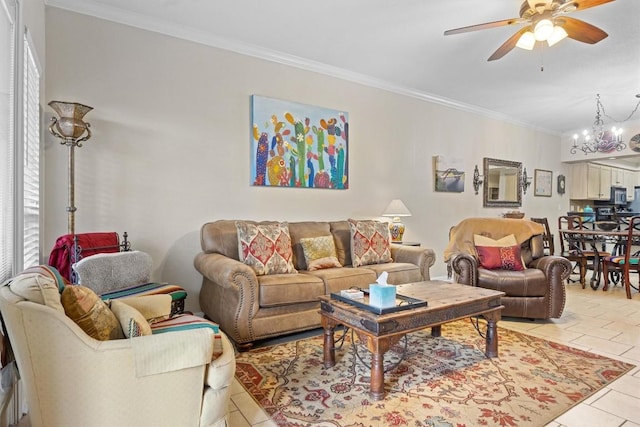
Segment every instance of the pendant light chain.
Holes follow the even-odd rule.
[[[632,117],[637,111],[640,106],[640,101],[638,101],[638,102],[633,110],[626,118],[622,120],[618,120],[606,114],[605,109],[600,100],[598,95],[598,104],[602,111],[602,114],[609,119],[617,123],[620,123],[625,122],[631,119]]]

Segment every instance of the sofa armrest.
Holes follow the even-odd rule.
[[[430,267],[434,265],[436,257],[434,249],[416,247],[418,246],[413,246],[391,245],[391,254],[394,262],[409,263],[419,266],[423,280],[430,280]]]
[[[532,261],[527,268],[536,268],[542,270],[547,278],[549,285],[549,300],[551,317],[559,317],[564,308],[566,296],[565,281],[569,276],[572,269],[571,264],[566,258],[558,256],[543,256]]]
[[[217,253],[207,253],[201,252],[194,258],[194,265],[197,271],[203,275],[203,281],[199,301],[202,309],[208,318],[218,323],[223,331],[229,335],[235,342],[245,342],[253,340],[253,333],[252,322],[259,309],[259,286],[257,277],[253,269],[241,262]]]
[[[450,265],[454,273],[454,279],[457,283],[469,285],[473,286],[477,286],[478,276],[478,261],[476,257],[465,253],[458,253],[451,256]]]

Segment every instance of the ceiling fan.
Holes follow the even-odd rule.
[[[580,20],[566,16],[572,12],[598,6],[615,0],[524,0],[520,9],[520,17],[457,28],[445,31],[443,35],[450,35],[516,24],[527,24],[518,31],[504,43],[489,57],[488,61],[500,59],[516,46],[529,50],[533,49],[537,41],[546,41],[550,47],[566,37],[585,43],[594,44],[606,38],[608,34],[599,28]]]

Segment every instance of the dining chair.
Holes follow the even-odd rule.
[[[554,237],[550,230],[549,224],[547,218],[545,217],[543,218],[530,218],[531,221],[538,223],[543,225],[545,229],[545,232],[543,236],[543,240],[545,255],[554,255],[555,253],[554,241]]]
[[[640,275],[640,251],[637,249],[640,244],[640,216],[635,216],[630,219],[626,231],[628,233],[620,238],[618,246],[623,252],[607,256],[602,259],[602,263],[604,279],[604,290],[608,289],[611,272],[620,272],[622,276],[622,282],[625,288],[627,298],[631,300],[631,287],[638,291],[638,287],[632,285],[630,279],[630,271],[636,271]]]
[[[593,263],[595,258],[595,254],[592,250],[587,250],[585,242],[576,242],[572,240],[568,240],[562,230],[578,230],[587,228],[581,216],[560,216],[558,219],[558,228],[560,247],[560,255],[570,261],[575,263],[574,270],[578,268],[580,278],[579,280],[583,290],[586,285],[586,271],[589,269],[593,270]]]

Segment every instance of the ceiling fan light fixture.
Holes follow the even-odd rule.
[[[553,29],[552,33],[547,40],[547,42],[550,47],[556,44],[568,36],[568,34],[564,28],[556,25]]]
[[[554,30],[554,26],[552,22],[548,19],[543,19],[535,24],[534,31],[535,39],[539,41],[546,41],[552,34]]]
[[[532,50],[535,45],[536,41],[536,39],[534,35],[531,31],[527,31],[521,36],[515,46],[526,50]]]

